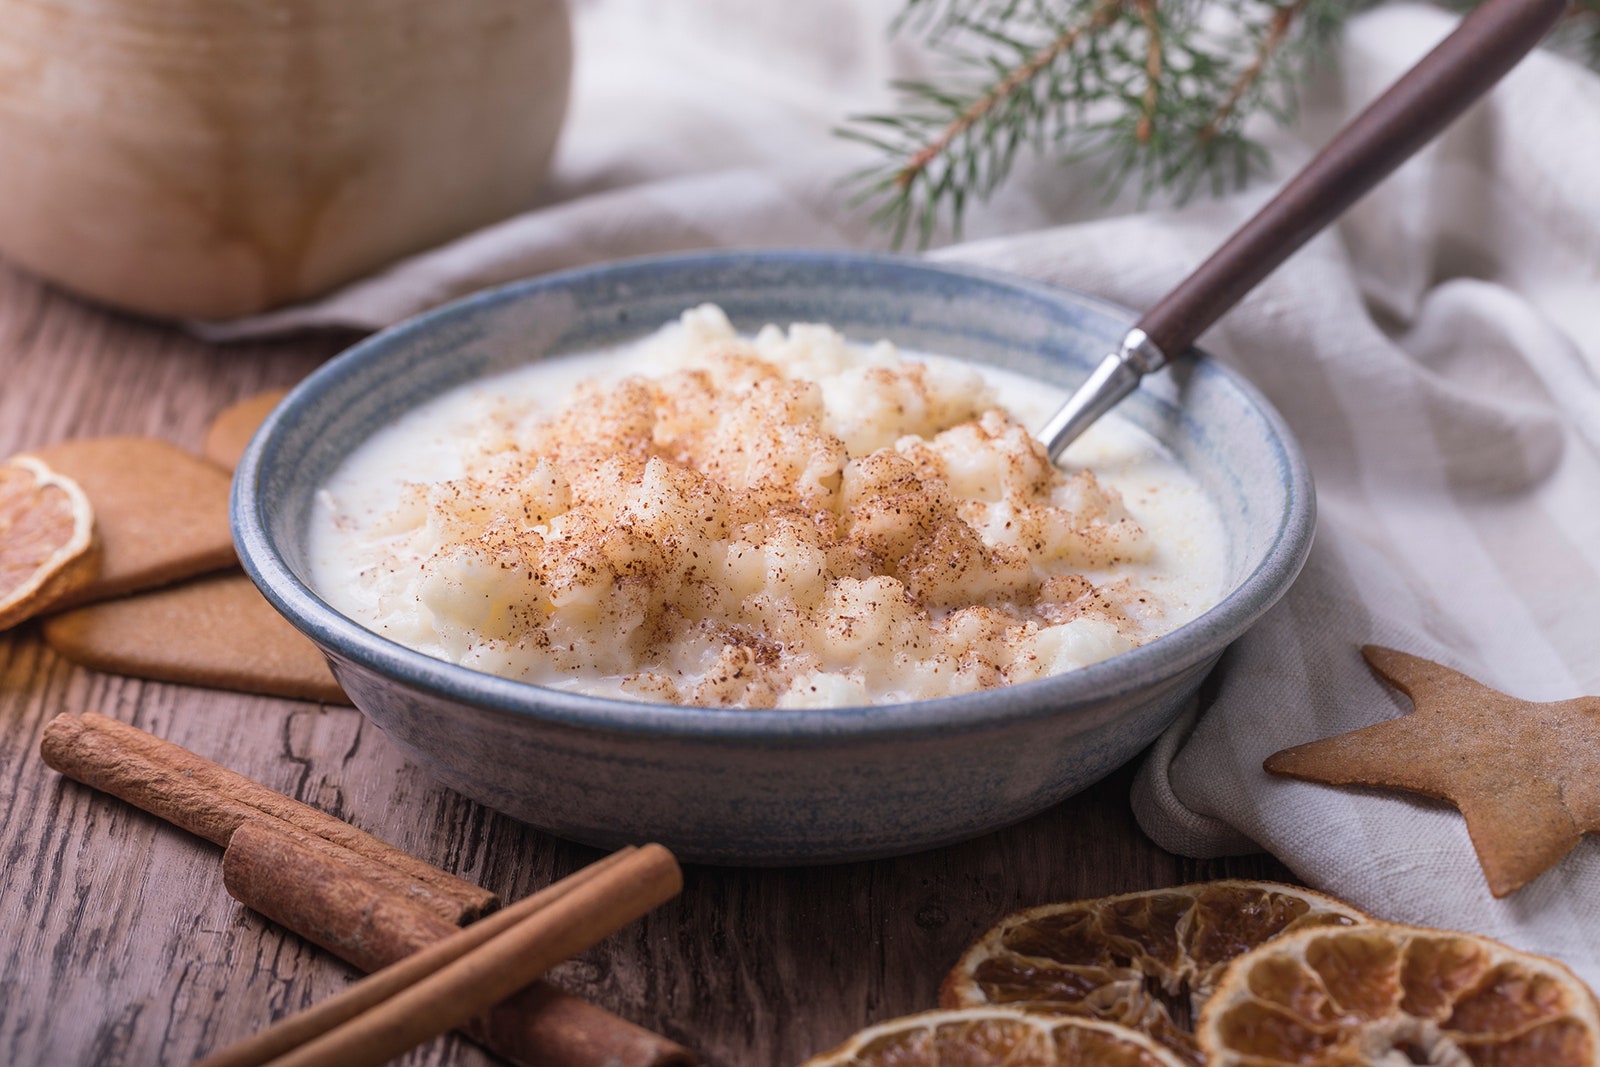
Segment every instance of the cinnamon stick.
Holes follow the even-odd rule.
[[[292,836],[280,826],[255,820],[239,826],[223,855],[222,868],[224,887],[235,900],[331,952],[367,974],[382,969],[460,929],[414,901],[374,881],[333,856],[307,847],[304,839]]]
[[[681,891],[681,873],[671,853],[657,845],[647,845],[626,855],[577,886],[365,1012],[272,1061],[273,1067],[376,1067],[421,1043],[460,1025],[529,984],[551,966],[592,945]],[[451,937],[452,942],[475,938],[470,927]],[[443,942],[434,947],[442,959],[456,947]],[[363,981],[382,982],[382,972]]]
[[[224,882],[233,898],[318,944],[366,972],[378,971],[402,960],[423,968],[429,966],[424,953],[459,931],[423,909],[358,877],[323,853],[306,850],[299,841],[266,822],[241,825],[230,842],[223,863]],[[461,1027],[465,1034],[500,1056],[525,1067],[692,1067],[696,1060],[687,1049],[548,984],[537,981]],[[383,994],[384,987],[368,987],[364,997],[334,996],[203,1061],[207,1067],[250,1067],[288,1050],[327,1020],[341,1021]],[[512,904],[467,929],[485,938],[543,904],[537,894]],[[579,882],[620,859],[619,853],[573,876]],[[401,971],[390,980],[404,980],[409,972]]]
[[[269,819],[314,840],[306,847],[321,848],[324,841],[340,848],[368,878],[406,896],[452,923],[470,922],[498,906],[497,896],[415,857],[332,816],[298,802],[193,753],[119,721],[91,712],[81,716],[59,715],[46,727],[39,750],[47,764],[66,776],[119,797],[171,823],[224,847],[240,824],[253,819]]]

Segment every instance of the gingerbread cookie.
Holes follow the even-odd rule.
[[[107,437],[70,440],[28,453],[78,483],[92,506],[101,557],[96,577],[61,601],[67,605],[87,603],[166,584],[236,564],[229,523],[229,476],[216,467],[168,443],[151,438]]]
[[[286,394],[287,390],[273,390],[240,401],[220,411],[208,429],[202,444],[201,453],[205,458],[230,471],[235,468],[241,456],[258,427]]]
[[[1559,861],[1577,844],[1583,833],[1600,830],[1600,696],[1538,704],[1508,696],[1440,664],[1386,648],[1367,646],[1362,651],[1373,671],[1410,697],[1416,709],[1409,715],[1278,752],[1265,760],[1265,769],[1272,774],[1331,784],[1394,787],[1449,801],[1461,811],[1491,891],[1496,898],[1510,894]]]
[[[317,648],[280,616],[242,573],[235,572],[199,578],[139,596],[107,601],[61,613],[44,620],[44,640],[65,658],[94,669],[131,676],[330,703],[349,704]]]

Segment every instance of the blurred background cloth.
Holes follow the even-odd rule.
[[[1589,837],[1563,863],[1504,901],[1490,897],[1460,816],[1450,806],[1395,791],[1344,789],[1268,778],[1260,764],[1273,751],[1407,713],[1410,704],[1369,674],[1358,646],[1376,643],[1437,660],[1518,697],[1551,701],[1600,692],[1600,76],[1540,53],[1331,231],[1293,258],[1203,339],[1207,350],[1254,381],[1286,417],[1311,461],[1321,510],[1310,563],[1286,599],[1228,652],[1200,707],[1165,735],[1144,762],[1132,798],[1142,827],[1162,847],[1204,857],[1266,848],[1308,882],[1387,919],[1475,931],[1560,958],[1600,987],[1600,842]],[[885,248],[838,181],[873,155],[832,132],[847,116],[887,106],[889,79],[926,73],[927,56],[885,32],[899,2],[580,0],[575,7],[578,56],[573,109],[540,207],[403,263],[314,304],[236,322],[195,326],[217,339],[331,324],[373,329],[483,285],[617,257],[713,247]],[[1030,159],[992,203],[973,209],[962,244],[943,236],[934,258],[1014,272],[1142,308],[1179,281],[1271,192],[1271,181],[1221,200],[1139,205],[1105,192],[1095,166]],[[1336,63],[1309,85],[1295,130],[1269,134],[1279,181],[1453,26],[1452,17],[1427,8],[1388,5],[1357,18]]]

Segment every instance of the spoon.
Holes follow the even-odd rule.
[[[1038,434],[1053,460],[1097,418],[1134,391],[1143,375],[1160,369],[1181,353],[1271,271],[1430,140],[1496,82],[1546,35],[1566,9],[1567,0],[1489,0],[1342,130],[1253,217],[1241,226],[1213,255],[1146,313]]]

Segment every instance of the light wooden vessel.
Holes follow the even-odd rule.
[[[572,51],[569,18],[561,0],[121,0],[0,0],[0,255],[60,284],[114,306],[154,315],[218,318],[247,314],[321,293],[394,260],[525,208],[531,202],[546,171],[567,105]]]

